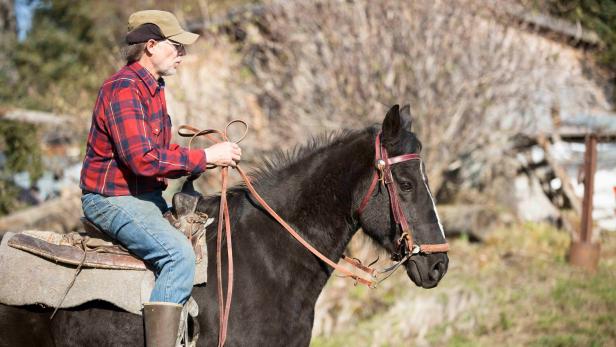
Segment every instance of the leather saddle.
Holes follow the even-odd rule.
[[[9,246],[29,252],[58,263],[81,266],[88,268],[116,269],[129,270],[146,270],[147,266],[144,262],[108,236],[88,219],[81,217],[85,232],[75,232],[63,234],[47,231],[27,231],[14,235],[8,242]],[[196,210],[200,195],[192,187],[192,181],[184,184],[182,191],[174,194],[172,201],[172,209],[163,215],[174,227],[180,231],[191,241],[196,257],[196,263],[200,263],[203,259],[207,260],[207,251],[205,241],[205,235],[206,227],[214,221],[206,215]]]

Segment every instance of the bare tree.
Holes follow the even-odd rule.
[[[458,157],[477,151],[484,153],[480,159],[497,168],[510,137],[522,129],[529,129],[537,115],[537,105],[545,103],[550,91],[557,87],[550,75],[554,73],[550,60],[555,60],[553,51],[546,50],[531,39],[531,35],[510,27],[498,13],[486,10],[485,1],[467,0],[451,1],[378,1],[357,0],[352,2],[338,1],[299,1],[275,3],[258,25],[259,30],[248,30],[243,50],[245,64],[254,73],[261,106],[272,109],[279,130],[271,130],[282,141],[289,133],[301,139],[308,129],[335,129],[341,126],[356,126],[380,119],[390,104],[410,102],[415,119],[414,126],[423,141],[426,155],[430,163],[432,185],[439,188],[441,181],[441,172]]]

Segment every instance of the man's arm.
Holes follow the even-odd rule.
[[[160,147],[153,137],[153,131],[147,119],[141,104],[139,92],[132,83],[115,90],[109,101],[109,107],[107,115],[107,125],[120,161],[130,168],[132,172],[140,176],[175,177],[192,174],[198,174],[206,170],[206,155],[203,149],[189,149],[175,145],[168,149]]]

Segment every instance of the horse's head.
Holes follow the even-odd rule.
[[[435,204],[428,183],[424,163],[420,158],[421,144],[415,134],[411,132],[411,122],[410,109],[408,105],[401,109],[396,104],[388,112],[383,122],[380,135],[375,142],[375,161],[374,170],[381,179],[371,184],[374,190],[363,188],[359,195],[364,197],[358,211],[361,225],[365,233],[390,252],[394,260],[406,260],[404,264],[408,275],[416,285],[426,288],[435,287],[448,269],[448,255],[443,251],[446,247],[446,241],[443,229],[438,217]]]

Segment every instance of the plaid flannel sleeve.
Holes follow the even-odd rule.
[[[155,137],[154,130],[148,120],[141,103],[139,92],[136,86],[129,84],[114,91],[109,102],[109,110],[107,122],[110,133],[113,139],[115,149],[120,161],[131,169],[134,174],[142,176],[149,176],[173,178],[191,174],[198,174],[206,170],[205,152],[201,149],[189,149],[175,145],[163,149]]]

